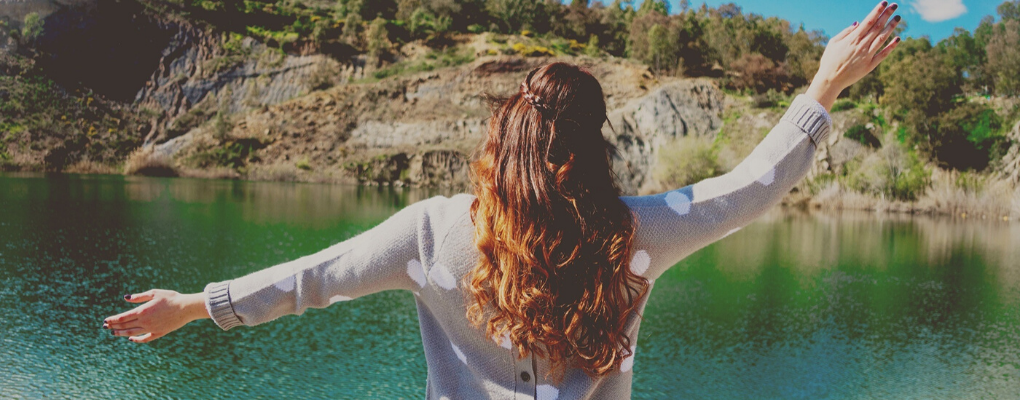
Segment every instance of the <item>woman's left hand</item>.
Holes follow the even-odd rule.
[[[205,307],[203,293],[183,294],[171,290],[153,289],[143,293],[124,296],[125,300],[132,303],[145,303],[140,306],[126,312],[106,318],[103,327],[111,330],[112,335],[129,337],[132,342],[139,343],[146,343],[159,338],[182,327],[188,323],[196,320],[210,317]]]
[[[888,39],[893,35],[901,18],[893,15],[899,6],[882,0],[862,22],[849,27],[830,39],[820,60],[820,66],[806,94],[815,99],[829,111],[841,91],[855,83],[874,70],[896,47],[901,40],[897,37],[887,43]]]

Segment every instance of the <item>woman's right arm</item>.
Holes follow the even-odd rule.
[[[897,6],[881,2],[861,24],[854,24],[830,40],[822,57],[819,70],[806,93],[797,97],[780,121],[746,159],[728,173],[679,189],[655,195],[623,198],[638,219],[638,233],[633,246],[632,270],[654,280],[665,270],[693,252],[742,228],[778,203],[808,172],[814,163],[814,152],[827,138],[832,123],[828,113],[839,93],[872,71],[898,45],[898,38],[885,45],[899,21],[899,17],[890,19]]]
[[[418,292],[426,286],[426,268],[431,256],[426,245],[434,239],[429,217],[440,217],[446,208],[440,207],[447,198],[435,197],[408,206],[375,227],[354,237],[311,255],[258,271],[237,279],[207,284],[204,293],[182,294],[167,290],[152,290],[126,299],[143,305],[104,320],[104,327],[112,329],[115,336],[129,336],[133,342],[144,343],[161,337],[196,319],[211,318],[224,330],[243,325],[256,325],[290,314],[300,315],[308,308],[322,308],[334,303],[385,290],[402,289]]]

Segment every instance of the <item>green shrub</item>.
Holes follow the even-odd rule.
[[[37,12],[31,12],[25,15],[21,32],[22,40],[28,43],[32,43],[43,34],[44,22]]]
[[[836,112],[850,110],[854,109],[858,106],[856,102],[850,99],[839,99],[833,104],[831,111]]]
[[[930,185],[930,172],[919,159],[915,152],[906,150],[900,144],[892,144],[886,146],[862,160],[854,160],[845,166],[845,174],[840,180],[844,187],[863,193],[895,199],[909,201],[917,200]]]
[[[788,97],[773,89],[769,89],[764,93],[756,94],[752,96],[752,102],[755,108],[766,108],[781,107],[784,103],[788,104]]]
[[[881,147],[881,143],[868,126],[860,124],[851,127],[844,133],[844,137],[854,140],[866,146],[874,148]]]
[[[422,59],[418,60],[394,63],[386,67],[373,72],[372,77],[377,80],[399,75],[431,71],[437,69],[456,66],[468,63],[474,61],[474,55],[469,51],[453,47],[450,47],[442,51],[434,51],[429,53]]]
[[[201,168],[206,168],[214,166],[219,166],[228,167],[236,169],[243,167],[248,163],[257,161],[256,151],[266,147],[267,144],[256,139],[246,138],[244,139],[233,139],[222,142],[218,145],[204,151],[199,152],[191,157],[191,161]]]
[[[717,161],[717,152],[710,139],[690,136],[686,136],[678,139],[674,142],[660,147],[654,175],[659,183],[668,187],[682,187],[720,174],[722,170]]]

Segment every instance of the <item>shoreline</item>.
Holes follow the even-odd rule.
[[[917,216],[958,219],[973,221],[990,221],[1012,223],[1020,221],[1020,188],[1016,188],[1012,206],[1007,213],[994,213],[982,209],[988,207],[987,200],[974,197],[951,203],[941,202],[928,193],[915,201],[890,200],[862,193],[842,190],[814,195],[804,194],[803,183],[783,199],[775,209],[781,209],[786,212],[829,215],[846,213],[865,213],[874,215]],[[453,193],[469,190],[471,184],[454,184],[442,186],[405,184],[401,181],[391,182],[359,182],[351,180],[278,179],[250,179],[238,175],[231,177],[221,177],[204,174],[188,173],[173,175],[124,174],[111,167],[104,170],[84,171],[0,170],[0,177],[27,178],[49,178],[55,176],[79,176],[141,178],[176,178],[221,181],[288,183],[373,187],[381,189],[437,191]]]

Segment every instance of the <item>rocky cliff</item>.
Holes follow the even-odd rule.
[[[1007,153],[1003,158],[1002,163],[999,169],[1002,176],[1004,178],[1014,185],[1020,184],[1020,120],[1012,128],[1008,137],[1012,144]]]
[[[288,179],[406,185],[467,186],[467,163],[485,133],[489,111],[486,95],[507,95],[516,90],[530,68],[556,60],[488,57],[464,66],[388,79],[379,82],[344,85],[238,115],[225,125],[206,124],[156,148],[163,154],[170,154],[182,168],[205,169],[227,166],[252,179]],[[649,185],[658,147],[684,135],[712,136],[721,125],[722,94],[709,80],[655,80],[644,66],[619,60],[572,59],[590,69],[604,85],[612,127],[603,132],[620,148],[615,163],[623,190],[635,194]],[[238,148],[238,156],[225,161],[217,149]]]

